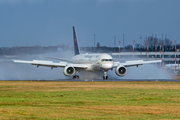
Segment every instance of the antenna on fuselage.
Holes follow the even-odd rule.
[[[74,54],[76,55],[80,54],[77,40],[75,29],[74,25],[73,28],[73,34],[74,48]]]

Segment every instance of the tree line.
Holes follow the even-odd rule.
[[[30,46],[12,47],[6,48],[4,47],[0,48],[0,56],[3,55],[10,55],[27,54],[39,54],[49,52],[54,52],[58,51],[59,47],[62,51],[65,50],[73,50],[73,47],[71,47],[67,45],[60,45],[56,46],[50,46],[46,47],[38,46]],[[166,38],[162,40],[163,39],[159,39],[156,37],[150,36],[143,40],[142,44],[138,43],[135,43],[134,47],[134,51],[137,52],[146,52],[147,50],[147,40],[149,43],[149,52],[154,52],[157,44],[157,52],[161,51],[160,50],[160,43],[161,45],[161,50],[162,52],[162,47],[164,44],[164,51],[166,52],[170,52],[175,51],[175,46],[172,40]],[[95,47],[80,47],[80,50],[83,51],[99,53],[106,53],[119,52],[119,46],[117,47],[113,47],[101,46],[99,42],[97,42],[97,46]],[[125,46],[120,48],[120,51],[123,52],[132,52],[133,50],[133,45],[127,45]],[[180,49],[180,44],[177,44],[176,47],[176,49]]]
[[[161,49],[161,52],[164,46],[164,51],[167,52],[175,51],[175,44],[173,42],[175,41],[173,41],[168,38],[166,38],[162,40],[163,39],[158,39],[157,37],[149,36],[150,37],[146,37],[143,41],[142,44],[138,43],[135,42],[134,49],[135,52],[139,51],[146,52],[147,50],[147,43],[149,43],[149,51],[151,52],[155,52],[155,48],[157,51],[158,53]],[[132,52],[133,50],[133,45],[127,45],[123,47],[121,45],[120,51],[128,52]],[[111,49],[110,50],[114,52],[119,52],[119,47],[111,47]],[[98,49],[106,47],[107,46],[103,46],[101,47],[99,42],[98,41],[97,46],[96,48]],[[180,44],[176,44],[176,49],[180,49]],[[160,46],[161,44],[161,48]]]

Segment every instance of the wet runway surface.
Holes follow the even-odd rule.
[[[1,81],[70,81],[68,82],[73,81],[86,82],[91,81],[95,81],[99,82],[97,81],[106,82],[112,82],[117,81],[115,82],[122,81],[164,81],[175,82],[180,81],[180,78],[179,80],[173,79],[109,79],[105,80],[101,79],[55,79],[53,80],[0,80]]]
[[[68,52],[65,54],[61,53],[57,53],[38,54],[32,55],[8,56],[0,57],[0,80],[5,80],[22,81],[26,80],[27,81],[37,81],[38,79],[41,81],[157,81],[180,81],[180,79],[180,78],[180,77],[173,76],[163,69],[160,68],[154,65],[144,65],[136,67],[127,67],[127,71],[128,71],[126,75],[122,77],[116,75],[115,70],[114,68],[112,71],[110,69],[107,74],[108,76],[108,80],[103,80],[103,71],[98,71],[94,72],[90,71],[82,70],[78,73],[81,79],[77,80],[72,79],[72,77],[68,77],[63,74],[63,68],[56,68],[52,69],[48,67],[38,67],[33,65],[16,63],[12,62],[12,59],[23,60],[35,60],[33,59],[40,60],[50,60],[42,56],[60,56],[63,58],[71,58],[68,54],[70,53]],[[58,60],[52,61],[56,62],[60,62]],[[179,79],[179,80],[177,80],[175,79]]]

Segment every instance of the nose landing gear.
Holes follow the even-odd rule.
[[[104,74],[103,78],[104,80],[108,79],[107,72],[108,71],[104,70]]]

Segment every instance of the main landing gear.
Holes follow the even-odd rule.
[[[73,79],[79,79],[79,75],[75,75],[74,77],[73,75]]]
[[[76,70],[75,75],[74,74],[73,79],[79,79],[79,75],[77,75],[78,71],[79,70]]]
[[[108,79],[107,73],[108,72],[104,70],[104,74],[103,78],[104,80]]]

